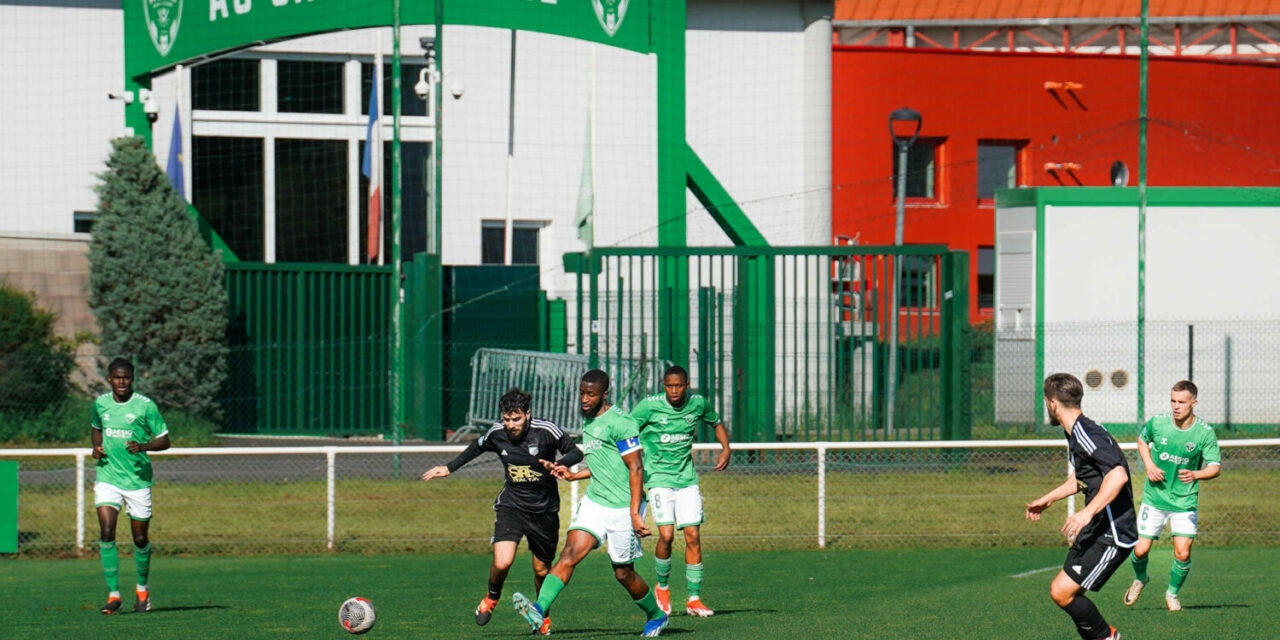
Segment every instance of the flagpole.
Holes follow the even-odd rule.
[[[512,28],[510,46],[508,134],[508,145],[506,163],[506,195],[504,225],[504,244],[503,265],[512,265],[513,228],[512,205],[512,184],[514,156],[514,131],[516,96],[517,30]]]
[[[384,102],[387,98],[383,91],[383,60],[381,46],[381,32],[377,32],[376,37],[373,76],[372,80],[378,92],[377,109],[379,113],[370,115],[375,118],[375,127],[377,131],[376,142],[377,149],[370,148],[371,172],[376,171],[376,176],[380,190],[386,188],[382,183],[385,173],[383,165],[384,159],[382,144],[384,139],[383,132],[382,114],[384,110]],[[380,215],[377,229],[378,243],[377,262],[378,266],[385,266],[385,225]],[[380,196],[379,203],[384,200]]]
[[[401,0],[394,0],[393,11],[393,40],[392,87],[393,125],[392,160],[392,225],[393,299],[394,380],[394,408],[393,443],[400,445],[405,421],[405,411],[403,322],[403,307],[405,294],[402,277],[403,269],[401,234],[402,215],[401,134],[402,99],[401,30]],[[394,477],[399,477],[401,462],[398,453],[393,460]]]

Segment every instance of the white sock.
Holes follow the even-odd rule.
[[[111,591],[109,594],[109,600],[112,599],[120,599],[121,595],[119,591]]]
[[[137,585],[136,590],[138,593],[142,594],[146,594],[149,588],[145,585]]]

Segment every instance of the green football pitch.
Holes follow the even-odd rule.
[[[0,626],[0,638],[182,639],[193,638],[264,639],[349,637],[336,622],[337,607],[347,597],[359,595],[374,601],[379,621],[367,638],[510,638],[527,636],[527,629],[505,601],[485,628],[475,626],[472,610],[484,592],[489,558],[475,555],[236,557],[166,558],[159,548],[152,569],[153,613],[102,616],[96,610],[106,594],[97,560],[0,560],[0,593],[14,614]],[[719,613],[708,620],[675,615],[665,635],[690,639],[795,640],[806,638],[1076,639],[1070,620],[1047,597],[1048,584],[1063,558],[1064,549],[1032,549],[707,553],[703,599]],[[1128,638],[1275,638],[1280,599],[1280,548],[1203,548],[1195,550],[1192,574],[1183,590],[1184,611],[1166,612],[1162,595],[1172,554],[1167,542],[1153,550],[1149,588],[1135,607],[1125,607],[1120,599],[1133,574],[1125,565],[1095,599],[1107,619]],[[582,565],[552,611],[555,637],[581,638],[636,636],[644,620],[614,581],[605,555],[595,553]],[[527,554],[522,549],[503,596],[532,589]],[[683,600],[683,572],[678,562],[673,574],[673,600]],[[122,557],[122,588],[132,590],[133,561]],[[647,557],[638,564],[648,580],[653,566]],[[131,611],[132,597],[127,594],[125,611]]]

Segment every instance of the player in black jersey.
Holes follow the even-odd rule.
[[[1084,595],[1086,590],[1099,591],[1119,565],[1124,563],[1137,540],[1137,528],[1127,462],[1118,444],[1105,428],[1082,415],[1080,404],[1083,394],[1083,385],[1075,376],[1058,372],[1045,379],[1043,390],[1046,408],[1052,424],[1062,426],[1066,435],[1073,472],[1064,483],[1026,506],[1026,518],[1037,522],[1042,512],[1055,502],[1069,497],[1082,490],[1086,497],[1085,507],[1066,518],[1061,530],[1068,539],[1074,539],[1063,567],[1051,584],[1051,599],[1073,618],[1082,640],[1119,640],[1121,634],[1107,624],[1095,605]]]
[[[539,589],[553,561],[559,537],[559,490],[555,479],[541,462],[546,460],[569,468],[582,461],[583,455],[567,434],[552,422],[531,417],[531,394],[512,387],[501,397],[498,404],[503,418],[446,465],[434,467],[421,475],[424,481],[448,476],[486,451],[494,452],[504,465],[505,485],[494,500],[495,519],[493,539],[493,560],[490,570],[487,594],[475,611],[477,625],[486,624],[500,595],[521,538],[526,538],[533,557],[532,564],[536,585]],[[549,635],[550,624],[547,620],[540,631]]]

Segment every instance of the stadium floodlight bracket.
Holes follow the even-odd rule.
[[[889,130],[895,144],[900,150],[908,148],[918,139],[922,126],[923,116],[917,111],[905,107],[893,111],[889,117]],[[897,124],[915,122],[915,128],[909,136],[899,135]]]

